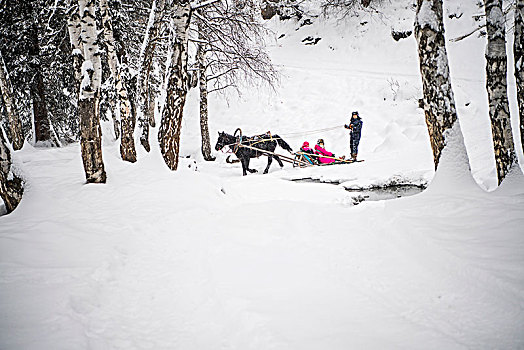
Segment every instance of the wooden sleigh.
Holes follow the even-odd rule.
[[[295,153],[295,159],[294,157],[293,167],[321,166],[324,166],[340,164],[350,164],[356,162],[361,162],[364,160],[358,160],[346,159],[310,153],[300,151]],[[318,158],[324,158],[333,159],[336,161],[329,163],[321,163]]]

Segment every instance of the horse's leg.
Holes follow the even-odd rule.
[[[264,170],[264,174],[267,174],[269,169],[272,162],[273,155],[272,157],[272,155],[268,155],[268,161],[266,169]]]
[[[284,166],[284,165],[278,156],[273,156],[278,163],[281,168]]]
[[[243,176],[246,176],[247,175],[247,171],[245,170],[249,167],[246,164],[246,158],[244,157],[240,157],[241,165],[242,163]]]

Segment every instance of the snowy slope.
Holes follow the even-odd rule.
[[[77,146],[47,151],[26,149],[20,155],[32,184],[19,210],[1,219],[1,268],[0,308],[4,316],[0,321],[2,349],[217,349],[266,349],[421,348],[435,349],[488,348],[517,348],[522,346],[524,242],[522,236],[524,201],[524,178],[504,189],[487,194],[475,185],[432,188],[423,194],[394,201],[365,202],[353,208],[348,193],[333,185],[291,183],[271,177],[251,176],[243,178],[223,165],[221,177],[187,169],[171,174],[155,156],[134,165],[123,164],[117,157],[105,156],[112,178],[106,186],[82,185],[76,176],[82,172]]]
[[[336,25],[319,21],[299,29],[297,23],[270,21],[276,36],[287,35],[271,44],[271,54],[283,72],[282,85],[276,93],[256,89],[226,103],[216,96],[211,102],[210,125],[214,142],[217,131],[242,128],[246,135],[270,130],[286,139],[296,150],[305,139],[325,138],[327,147],[338,154],[348,154],[348,137],[343,127],[326,133],[292,134],[345,124],[351,110],[359,110],[365,122],[360,154],[364,163],[309,169],[272,166],[270,174],[242,177],[239,164],[226,164],[222,153],[214,163],[201,161],[196,94],[192,92],[183,127],[183,154],[193,158],[183,160],[178,172],[169,172],[155,146],[150,154],[141,153],[136,165],[121,162],[117,145],[106,139],[103,152],[109,179],[107,185],[85,185],[78,144],[59,149],[25,148],[14,155],[27,180],[26,193],[17,211],[0,219],[0,349],[483,349],[524,347],[524,177],[518,173],[497,190],[489,138],[489,123],[482,79],[482,58],[468,56],[483,51],[483,40],[474,38],[449,47],[456,97],[474,176],[448,168],[438,172],[433,182],[433,164],[422,111],[416,108],[420,90],[414,37],[394,43],[389,33],[392,27],[404,29],[412,23],[413,11],[392,3],[381,17],[364,15]],[[425,192],[411,197],[353,205],[352,194],[342,188],[385,184],[393,180],[431,184]],[[448,25],[448,38],[468,30],[470,7],[461,19]],[[303,177],[340,182],[338,186],[287,181]],[[303,37],[323,37],[314,47],[302,44]],[[388,81],[398,81],[400,89],[395,100]],[[253,160],[253,166],[262,171],[266,160]]]
[[[269,23],[276,36],[268,42],[275,63],[281,67],[282,78],[280,89],[275,94],[261,89],[246,93],[239,99],[231,95],[226,103],[220,95],[210,101],[210,125],[212,144],[216,139],[218,130],[232,133],[240,126],[246,136],[270,131],[281,136],[297,150],[305,139],[314,144],[319,137],[325,139],[327,148],[338,155],[349,154],[349,137],[342,125],[348,122],[351,111],[358,110],[364,122],[359,157],[376,163],[376,167],[390,174],[413,171],[430,181],[433,165],[423,110],[418,107],[418,99],[422,97],[416,42],[413,36],[396,42],[391,35],[391,30],[407,30],[412,28],[415,13],[412,6],[393,2],[383,14],[362,14],[358,17],[350,17],[343,21],[313,19],[313,25],[300,26],[302,22],[280,22],[275,18]],[[485,39],[475,35],[458,42],[448,42],[447,46],[458,114],[464,134],[473,174],[478,183],[487,190],[495,189],[497,184],[485,83]],[[472,17],[479,12],[474,3],[447,2],[446,14],[462,14],[459,19],[446,17],[446,35],[449,40],[467,33],[478,25]],[[184,153],[199,156],[198,118],[186,118],[183,130],[184,136],[182,148]],[[514,94],[512,64],[510,59],[508,77],[514,129],[517,130],[518,118]],[[194,98],[188,109],[192,115],[198,114],[197,92],[193,90]],[[317,45],[305,45],[302,41],[306,37],[322,38]],[[519,156],[523,163],[519,137],[514,136]],[[325,132],[314,131],[336,126],[341,128]],[[511,58],[511,41],[507,47]],[[381,177],[380,182],[389,182]]]

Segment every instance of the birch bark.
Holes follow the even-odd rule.
[[[1,52],[0,53],[0,90],[2,94],[2,99],[6,108],[6,112],[10,129],[10,133],[11,141],[14,150],[19,150],[23,147],[24,139],[22,134],[22,130],[21,123],[16,107],[14,99],[13,89],[9,77]]]
[[[11,212],[18,206],[22,198],[23,192],[23,182],[21,178],[12,173],[11,166],[11,156],[9,148],[4,137],[2,128],[0,128],[0,197],[4,202],[8,214]]]
[[[83,54],[83,46],[81,40],[81,27],[80,18],[78,4],[72,4],[73,8],[71,11],[71,15],[68,19],[68,31],[72,52],[74,72],[75,79],[77,83],[75,91],[78,97],[80,90],[80,83],[82,79],[81,67],[84,59]]]
[[[417,0],[417,12],[415,24],[415,34],[418,45],[419,60],[423,86],[424,112],[434,159],[435,169],[437,169],[442,152],[447,143],[447,137],[451,134],[450,131],[458,121],[449,74],[449,68],[445,44],[442,5],[442,0]]]
[[[524,152],[524,0],[516,0],[514,37],[514,51],[515,73],[517,92],[517,97],[519,112],[520,136],[522,148]]]
[[[488,41],[485,55],[486,59],[486,86],[488,95],[489,109],[491,124],[498,181],[499,185],[508,173],[510,169],[517,161],[514,145],[509,110],[509,104],[507,94],[507,83],[506,79],[507,69],[507,60],[505,42],[505,20],[502,8],[502,0],[485,0],[485,5],[487,36]]]
[[[167,166],[172,170],[176,170],[178,166],[180,142],[180,137],[183,113],[188,87],[187,88],[188,31],[191,15],[191,7],[188,0],[170,0],[170,5],[173,11],[172,19],[170,25],[170,44],[172,53],[167,84],[167,93],[165,105],[162,114],[162,118],[158,137],[162,155]]]
[[[136,162],[136,153],[133,133],[135,124],[134,118],[131,111],[131,105],[127,89],[122,78],[121,66],[116,53],[115,46],[115,40],[113,34],[113,29],[107,0],[100,0],[100,8],[102,15],[103,29],[107,52],[108,63],[116,90],[118,99],[117,103],[120,113],[121,136],[120,153],[123,160],[131,162]]]
[[[78,0],[81,28],[81,36],[78,42],[82,42],[84,60],[82,65],[81,74],[82,80],[80,86],[78,106],[80,121],[80,139],[82,156],[87,183],[105,183],[106,177],[102,156],[101,139],[101,131],[97,103],[101,79],[101,62],[97,42],[97,34],[95,14],[95,4],[94,0]]]
[[[165,10],[165,0],[154,0],[150,12],[150,14],[139,58],[139,64],[140,68],[137,81],[138,91],[138,105],[137,107],[139,126],[142,130],[140,140],[142,145],[146,151],[150,152],[149,133],[149,127],[155,127],[154,110],[154,103],[155,97],[150,85],[150,77],[153,59],[153,56],[160,31],[161,23]]]
[[[200,117],[201,139],[201,149],[203,157],[207,161],[214,161],[216,158],[211,155],[211,149],[209,131],[208,122],[208,118],[207,77],[206,68],[207,64],[205,55],[206,49],[205,43],[203,43],[203,37],[201,33],[203,29],[199,19],[198,26],[199,38],[200,42],[197,49],[197,55],[199,74],[200,102]]]

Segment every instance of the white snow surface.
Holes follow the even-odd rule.
[[[93,94],[91,84],[92,84],[91,79],[91,73],[89,73],[94,71],[94,69],[93,62],[90,60],[85,60],[82,64],[81,70],[82,80],[80,86],[80,99],[83,99],[92,98]]]
[[[185,111],[182,139],[182,155],[180,169],[174,173],[165,166],[155,141],[149,155],[141,150],[136,164],[123,163],[110,133],[110,123],[104,124],[104,160],[109,179],[105,185],[85,185],[79,145],[50,149],[26,147],[13,154],[16,168],[23,172],[27,186],[22,202],[12,214],[0,216],[0,349],[524,349],[524,178],[519,167],[497,188],[484,79],[484,40],[473,37],[448,45],[452,79],[460,122],[472,169],[469,173],[458,137],[442,155],[442,163],[436,176],[422,110],[416,107],[421,89],[415,38],[394,42],[389,33],[394,23],[414,21],[414,10],[390,3],[382,16],[363,14],[336,23],[332,20],[301,27],[295,22],[268,22],[278,38],[269,50],[282,72],[282,84],[276,93],[253,89],[239,98],[215,96],[210,100],[210,127],[213,146],[219,130],[232,133],[239,126],[247,136],[272,130],[297,150],[304,140],[325,139],[327,149],[340,155],[349,153],[347,130],[343,128],[352,110],[358,110],[364,121],[359,157],[366,161],[355,164],[299,169],[286,164],[282,171],[274,161],[268,175],[261,175],[267,159],[252,160],[251,166],[260,172],[242,178],[240,164],[225,164],[226,154],[218,153],[216,162],[203,162],[200,149],[197,91],[191,91]],[[391,200],[367,201],[355,206],[348,188],[363,188],[396,183],[429,184],[428,189],[418,195]],[[455,1],[453,10],[464,9],[461,19],[446,19],[447,39],[469,31],[476,5]],[[288,181],[308,177],[339,185]],[[316,46],[303,45],[306,36],[322,37]],[[518,153],[522,161],[521,145],[515,136]],[[314,131],[335,126],[340,128],[324,132]],[[390,82],[397,81],[400,88],[395,92]]]
[[[424,0],[422,3],[419,11],[416,17],[417,22],[422,29],[428,27],[435,31],[439,30],[438,20],[435,12],[432,7],[433,1],[429,0]]]

